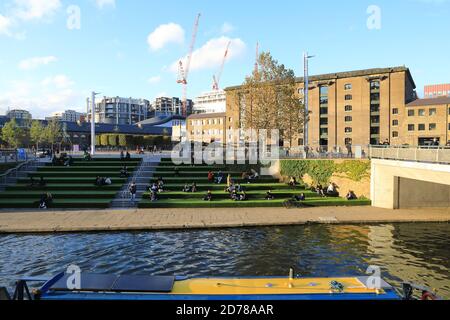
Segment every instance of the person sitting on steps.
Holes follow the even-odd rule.
[[[224,177],[222,172],[220,170],[217,175],[216,182],[217,184],[221,184],[223,180]]]
[[[196,193],[198,191],[197,188],[197,184],[194,182],[191,187],[191,191],[192,193]]]
[[[293,197],[294,199],[295,200],[299,202],[305,201],[306,199],[306,197],[304,193],[299,194],[301,195],[297,195]]]
[[[41,196],[39,207],[41,209],[48,209],[48,208],[51,204],[53,200],[53,196],[49,193],[46,193]]]
[[[316,188],[315,189],[315,190],[318,196],[319,195],[321,197],[326,197],[325,192],[324,194],[324,190],[321,184],[318,184]]]
[[[347,195],[346,198],[349,201],[353,200],[357,200],[358,198],[354,192],[350,190]]]
[[[209,183],[213,183],[214,181],[214,173],[211,171],[209,171],[208,174],[208,181]]]
[[[295,177],[291,177],[289,182],[289,186],[292,188],[295,188],[297,185],[298,184],[296,179]]]
[[[240,201],[246,201],[248,199],[247,196],[246,192],[244,190],[240,196]]]
[[[184,187],[182,192],[188,193],[191,192],[191,187],[186,183]]]
[[[83,158],[85,162],[86,161],[91,161],[92,159],[91,155],[86,151],[85,150]]]
[[[275,198],[273,194],[272,195],[272,190],[269,190],[266,194],[265,200],[274,200]]]
[[[130,185],[129,190],[131,197],[131,201],[135,201],[136,200],[137,186],[135,182],[133,181]]]
[[[332,197],[337,197],[339,196],[339,192],[336,190],[338,189],[336,184],[332,183],[330,183],[327,189],[326,195]]]
[[[213,197],[211,190],[208,190],[208,191],[204,198],[204,201],[212,201]]]

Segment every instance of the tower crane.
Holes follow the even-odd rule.
[[[218,74],[213,76],[213,91],[218,91],[221,78],[224,68],[224,67],[228,54],[231,43],[231,41],[229,41],[226,48],[220,68]]]
[[[182,116],[187,117],[187,91],[188,79],[193,52],[197,36],[200,17],[201,17],[201,14],[198,14],[194,25],[192,37],[187,58],[185,66],[180,59],[179,66],[177,83],[183,85],[182,106]]]

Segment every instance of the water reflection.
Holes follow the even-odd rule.
[[[403,280],[414,281],[438,289],[441,295],[450,298],[449,247],[450,224],[401,224],[396,225],[356,226],[322,225],[273,228],[207,230],[199,231],[81,234],[37,235],[0,235],[0,286],[12,286],[16,278],[26,275],[34,276],[53,275],[71,264],[76,264],[84,271],[102,273],[113,273],[203,276],[262,276],[287,275],[290,267],[294,267],[300,276],[326,276],[363,275],[369,265],[381,266],[385,278],[397,286]]]

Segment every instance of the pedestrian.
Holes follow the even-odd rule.
[[[131,195],[131,201],[135,201],[136,199],[137,187],[135,182],[133,181],[130,186],[129,189],[129,191]]]

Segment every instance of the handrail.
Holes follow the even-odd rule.
[[[389,160],[408,161],[428,163],[446,164],[450,164],[450,147],[436,146],[420,146],[416,147],[404,146],[371,146],[369,154],[371,159],[382,159]]]
[[[1,174],[0,175],[0,179],[2,179],[3,183],[0,184],[2,185],[6,185],[6,181],[10,175],[14,172],[16,174],[16,178],[17,176],[18,171],[24,167],[28,166],[29,164],[37,162],[36,161],[36,159],[32,159],[21,163],[17,165],[17,166],[6,171],[5,173]]]

